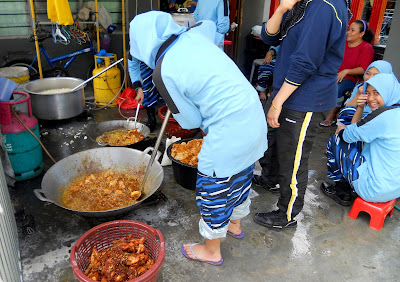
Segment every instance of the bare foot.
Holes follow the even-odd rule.
[[[228,231],[229,231],[234,234],[237,235],[239,235],[242,231],[240,222],[240,218],[239,220],[231,220],[228,226]]]
[[[197,257],[200,261],[211,261],[216,262],[221,261],[222,257],[220,252],[213,252],[209,250],[205,244],[196,244],[192,246],[192,249],[196,256],[194,256],[190,249],[190,245],[193,245],[191,244],[184,244],[184,248],[188,256],[192,259],[197,259],[195,258]]]

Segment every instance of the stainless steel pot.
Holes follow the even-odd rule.
[[[47,120],[59,120],[74,117],[82,113],[85,109],[85,105],[84,86],[72,92],[49,94],[40,94],[40,92],[48,90],[57,89],[68,88],[72,89],[82,83],[82,79],[70,77],[55,77],[53,78],[46,78],[37,80],[27,83],[24,87],[25,91],[30,94],[33,114],[36,118]]]
[[[63,159],[55,164],[47,171],[42,180],[41,189],[34,190],[34,193],[38,199],[53,203],[62,208],[69,210],[82,216],[99,218],[112,217],[125,214],[131,210],[139,206],[141,202],[151,196],[159,187],[163,181],[164,173],[159,161],[155,161],[152,166],[150,172],[150,176],[147,181],[139,202],[126,207],[112,210],[92,212],[93,211],[79,211],[66,208],[63,203],[62,199],[64,190],[73,182],[84,176],[105,171],[109,169],[125,172],[138,177],[138,179],[142,179],[147,165],[150,159],[150,155],[146,154],[154,148],[149,147],[144,151],[121,147],[104,147],[84,151],[74,154]]]

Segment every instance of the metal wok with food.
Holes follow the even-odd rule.
[[[125,214],[136,207],[142,202],[153,194],[160,186],[163,180],[164,175],[163,170],[159,162],[155,160],[150,170],[150,175],[147,180],[141,196],[136,203],[122,208],[103,211],[80,211],[66,208],[62,200],[63,193],[71,183],[85,176],[110,170],[121,172],[125,172],[135,176],[141,181],[143,179],[146,168],[151,156],[147,154],[152,148],[148,148],[144,151],[121,147],[103,147],[84,151],[74,154],[63,159],[55,164],[47,171],[42,180],[41,189],[34,190],[35,195],[41,200],[53,203],[60,207],[76,213],[82,216],[99,218],[108,217],[113,217]]]
[[[110,120],[112,121],[101,122],[90,127],[88,131],[88,135],[90,139],[97,143],[101,146],[128,146],[134,145],[142,142],[150,133],[150,129],[145,125],[141,123],[132,121],[133,120]],[[125,131],[124,135],[125,134],[129,135],[129,131],[134,130],[132,129],[136,129],[139,134],[143,135],[143,139],[138,141],[131,139],[126,138],[127,142],[120,142],[121,145],[117,145],[115,141],[112,145],[102,141],[102,136],[111,132],[121,131]]]

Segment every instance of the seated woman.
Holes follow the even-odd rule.
[[[358,79],[356,76],[363,75],[368,65],[372,62],[374,55],[374,51],[370,43],[373,38],[373,34],[371,30],[368,29],[367,23],[363,20],[355,20],[349,27],[347,33],[344,56],[343,61],[338,71],[337,81],[338,85],[338,98],[336,107],[329,114],[324,121],[320,123],[320,126],[325,127],[329,127],[335,124],[337,113],[341,107],[344,100],[343,96],[345,92],[352,89],[355,85]]]
[[[336,134],[342,129],[346,126],[351,124],[352,119],[357,108],[357,100],[359,95],[363,93],[363,86],[365,82],[375,75],[381,73],[393,74],[394,75],[392,70],[392,66],[388,61],[379,60],[371,63],[368,67],[363,77],[364,82],[358,84],[353,90],[351,96],[346,103],[344,108],[340,111],[337,120],[337,126]],[[364,108],[364,116],[370,113],[372,111],[367,104]]]
[[[198,0],[191,1],[181,0],[170,0],[169,3],[169,9],[173,9],[174,7],[177,11],[180,8],[187,8],[189,12],[193,13],[195,11],[197,4]]]
[[[273,73],[275,66],[275,62],[276,62],[275,58],[279,49],[279,46],[275,47],[271,46],[264,59],[264,64],[260,65],[258,71],[258,81],[257,79],[258,84],[256,88],[256,89],[259,93],[259,97],[262,101],[267,99],[267,95],[266,91],[268,86],[268,81],[273,74]]]
[[[395,121],[400,120],[400,86],[393,74],[377,74],[366,82],[363,89],[365,93],[360,95],[357,101],[357,110],[353,118],[352,124],[330,138],[327,148],[328,168],[328,178],[335,182],[334,186],[323,181],[321,188],[322,192],[343,206],[351,205],[351,187],[363,199],[370,202],[385,202],[400,197],[400,128]],[[362,119],[364,109],[366,102],[371,109],[371,113]]]

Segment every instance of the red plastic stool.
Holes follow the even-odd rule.
[[[392,217],[394,207],[396,199],[383,203],[374,203],[368,202],[359,197],[354,201],[354,202],[350,212],[349,212],[348,216],[354,219],[356,219],[360,211],[367,212],[371,218],[370,222],[369,227],[379,231],[383,226],[384,221],[388,213],[390,213],[390,217]]]

